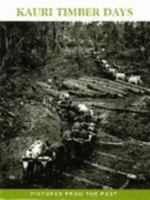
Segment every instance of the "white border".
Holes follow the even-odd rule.
[[[5,0],[3,1],[1,0],[0,9],[0,21],[150,21],[149,1],[147,0],[93,0]],[[127,16],[123,17],[113,16],[107,17],[102,15],[98,17],[60,17],[57,15],[56,8],[99,8],[102,12],[104,8],[110,8],[114,10],[114,8],[132,8],[133,10],[133,16]],[[16,14],[16,8],[26,8],[24,9],[31,8],[51,8],[55,11],[54,12],[53,16],[45,17],[38,16],[36,17],[31,16],[21,17],[17,17]]]

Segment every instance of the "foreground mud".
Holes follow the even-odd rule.
[[[42,187],[55,188],[103,188],[107,187],[114,188],[150,188],[149,177],[150,172],[149,167],[150,163],[149,159],[150,143],[139,141],[139,137],[127,137],[124,139],[113,134],[107,133],[104,129],[105,124],[109,123],[109,117],[115,117],[119,113],[129,113],[129,115],[136,115],[142,117],[150,113],[142,106],[141,99],[149,96],[150,90],[147,88],[135,86],[121,82],[109,81],[105,79],[90,77],[83,77],[78,80],[68,79],[63,82],[63,90],[68,91],[75,102],[80,102],[84,103],[89,107],[93,109],[95,115],[103,115],[103,125],[98,132],[98,140],[93,152],[91,152],[90,156],[83,159],[77,158],[72,162],[77,163],[58,176],[53,177],[53,181],[49,180],[46,185],[42,182],[27,187],[44,188]],[[18,187],[26,187],[21,184],[21,176],[22,172],[20,159],[25,149],[37,139],[43,139],[47,140],[51,143],[60,139],[60,130],[62,125],[61,121],[53,109],[49,107],[48,99],[53,98],[58,91],[53,91],[45,82],[43,85],[39,86],[44,94],[43,99],[47,99],[41,103],[35,101],[24,104],[23,109],[25,113],[25,117],[27,129],[24,133],[14,138],[4,141],[1,146],[1,161],[0,168],[3,173],[1,173],[1,180],[0,187],[9,187],[13,188]]]

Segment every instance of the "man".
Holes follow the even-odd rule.
[[[68,112],[70,109],[71,103],[72,103],[69,93],[65,92],[64,92],[60,94],[57,101],[57,110],[59,115],[62,120],[68,119]]]
[[[52,152],[53,162],[54,166],[53,164],[53,171],[56,172],[61,172],[63,169],[64,171],[64,169],[66,165],[65,154],[65,150],[64,145],[62,141],[57,142],[53,143],[50,147],[50,151]]]
[[[75,155],[74,154],[75,150],[74,149],[74,142],[72,136],[72,132],[71,130],[67,130],[63,132],[63,136],[62,139],[63,137],[62,141],[64,145],[65,152],[66,162],[67,162],[66,169],[70,169],[70,168],[72,165],[72,159]]]
[[[52,88],[58,90],[60,90],[62,86],[62,82],[58,76],[54,75],[52,78]]]

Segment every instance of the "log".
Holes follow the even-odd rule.
[[[124,143],[122,142],[107,142],[101,141],[96,144],[103,145],[109,145],[112,146],[110,145],[115,146],[124,146],[125,145],[125,141]]]
[[[101,129],[99,130],[100,132],[100,136],[98,137],[101,141],[101,137],[104,136],[106,138],[110,139],[110,142],[122,142],[122,139],[118,137],[105,132]]]
[[[99,170],[100,170],[111,173],[116,174],[118,174],[126,177],[126,178],[135,180],[138,179],[138,176],[134,174],[130,173],[123,172],[118,170],[116,170],[112,168],[106,167],[106,166],[95,163],[89,162],[91,161],[84,160],[83,163],[91,166]]]
[[[86,86],[81,85],[77,83],[70,79],[71,80],[67,80],[63,81],[62,86],[67,89],[77,90],[77,89],[89,92],[90,90],[87,89]]]
[[[108,92],[112,92],[119,93],[123,95],[126,95],[126,93],[123,88],[118,88],[114,86],[111,84],[107,84],[104,82],[100,81],[96,83],[91,83],[91,85],[96,86],[94,87],[101,89],[99,88],[103,88],[103,90],[107,90]]]
[[[90,78],[90,79],[86,77],[82,77],[81,80],[87,81],[86,80],[89,82],[100,84],[101,83],[106,84],[108,86],[110,85],[114,87],[114,88],[118,88],[123,90],[126,91],[128,90],[129,91],[136,94],[140,94],[142,93],[143,95],[143,92],[150,93],[150,89],[148,88],[143,87],[134,85],[132,84],[127,83],[127,82],[122,81],[118,80],[120,81],[114,81],[102,78],[98,78],[96,77]]]
[[[122,84],[123,84],[132,88],[136,88],[145,92],[149,94],[150,94],[150,89],[148,88],[137,85],[131,84],[130,83],[119,80],[117,81]]]
[[[82,182],[92,186],[94,186],[105,189],[113,189],[111,187],[103,185],[104,184],[100,184],[92,181],[85,178],[82,178],[69,173],[63,172],[62,174],[66,177],[71,178],[75,181],[80,182]]]
[[[40,87],[51,89],[51,86],[48,84],[44,82],[37,82],[37,85],[42,86]]]
[[[78,81],[77,79],[78,82],[87,86],[87,88],[91,88],[90,89],[102,92],[104,92],[104,91],[108,93],[109,94],[118,95],[118,96],[120,95],[121,97],[126,95],[126,92],[115,87],[112,87],[112,85],[108,84],[107,85],[103,82],[99,81],[99,82],[92,81],[79,79]]]
[[[130,159],[126,159],[113,154],[111,154],[103,152],[97,152],[95,153],[109,158],[111,158],[117,160],[123,161],[126,162],[134,163],[134,161]]]
[[[114,89],[119,88],[120,91],[124,91],[125,90],[125,86],[123,86],[120,84],[114,81],[107,79],[94,77],[92,78],[91,76],[89,80],[89,77],[83,77],[81,78],[80,79],[80,80],[90,83],[98,85],[102,85],[102,84],[108,87],[113,87]]]
[[[69,90],[70,94],[77,95],[75,96],[82,97],[93,97],[91,98],[100,97],[106,97],[107,95],[107,93],[103,91],[100,92],[102,93],[96,92],[98,91],[93,91],[88,88],[86,84],[80,84],[75,80],[70,80],[72,79],[68,80],[67,80],[63,82],[63,87]]]
[[[150,113],[146,110],[137,110],[136,108],[136,110],[132,108],[124,108],[122,107],[118,108],[120,107],[115,108],[117,107],[113,108],[115,107],[105,106],[104,105],[97,103],[98,104],[94,103],[91,103],[91,106],[96,107],[102,109],[104,109],[112,111],[121,112],[134,113],[146,115],[150,115]]]
[[[53,97],[55,97],[59,95],[59,92],[51,88],[52,87],[47,84],[42,82],[37,82],[38,87],[39,86],[50,95]]]
[[[105,93],[100,93],[94,92],[96,93],[92,92],[94,93],[81,91],[68,90],[68,92],[72,95],[74,95],[80,98],[80,97],[83,98],[87,97],[92,98],[105,97],[108,95]]]
[[[131,138],[131,140],[129,142],[133,144],[136,144],[140,146],[150,146],[150,142],[146,142],[138,140]]]
[[[120,94],[122,96],[127,94],[123,91],[111,86],[112,85],[106,85],[103,83],[99,82],[99,84],[97,84],[94,82],[93,81],[91,82],[87,80],[78,79],[78,80],[71,79],[71,81],[70,79],[71,83],[77,84],[88,89],[88,88],[96,91],[103,92],[107,93],[108,94],[110,93],[111,95],[111,93],[115,95]]]
[[[150,142],[144,142],[136,140],[132,141],[128,141],[118,142],[103,142],[105,141],[101,142],[102,141],[97,142],[98,145],[105,145],[120,146],[130,145],[143,146],[150,146]]]
[[[109,91],[105,92],[105,97],[112,97],[110,98],[122,97],[126,94],[124,93],[116,93],[111,91],[107,92]],[[87,88],[88,88],[95,91],[99,92],[103,92],[104,94],[104,90],[103,90],[96,86],[89,84],[88,83]]]

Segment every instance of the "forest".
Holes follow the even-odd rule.
[[[48,87],[42,84],[47,83],[48,79],[56,79],[61,86],[53,89],[60,91],[66,89],[74,98],[79,97],[78,101],[81,100],[86,102],[89,100],[87,104],[93,106],[93,110],[97,113],[100,108],[100,114],[104,116],[101,126],[101,131],[108,134],[106,135],[102,134],[102,138],[108,142],[114,142],[113,139],[109,140],[109,135],[113,137],[117,137],[119,142],[134,141],[140,142],[135,145],[129,145],[127,159],[129,155],[142,160],[134,165],[133,171],[137,170],[140,173],[149,173],[149,163],[148,159],[149,155],[150,129],[149,115],[150,103],[149,93],[150,81],[150,23],[142,22],[55,22],[1,22],[0,25],[0,124],[1,151],[0,156],[0,176],[1,180],[0,187],[15,187],[16,179],[10,186],[7,180],[19,176],[20,170],[20,158],[23,150],[37,138],[46,138],[52,141],[57,141],[60,137],[61,121],[59,116],[54,116],[53,112],[53,108],[50,108],[51,95]],[[134,75],[141,76],[142,82],[142,86],[134,86],[125,84],[117,83],[101,70],[101,64],[99,60],[107,60],[108,63],[119,71],[127,76]],[[150,187],[149,183],[139,185],[139,183],[133,183],[132,187]],[[72,83],[79,84],[78,91],[72,88]],[[122,182],[120,178],[114,187],[118,188]],[[67,183],[67,187],[76,187],[76,184]],[[115,177],[108,178],[110,183],[114,181]],[[96,178],[96,173],[92,172],[92,176]],[[77,187],[84,187],[83,185],[77,184]],[[105,177],[102,173],[102,183]],[[14,171],[15,164],[18,170]],[[142,143],[141,148],[137,145]],[[84,91],[85,83],[87,88]],[[124,169],[123,164],[120,169]],[[115,148],[114,153],[118,152]]]

